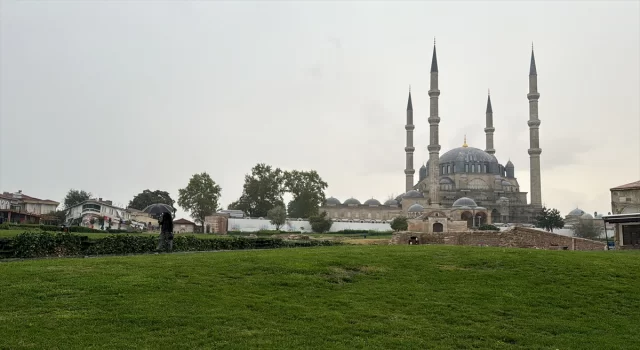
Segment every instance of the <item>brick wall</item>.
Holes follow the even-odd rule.
[[[417,237],[420,244],[437,244],[479,246],[512,247],[557,250],[605,250],[606,244],[602,242],[573,237],[569,237],[547,232],[527,228],[517,227],[510,230],[500,232],[490,231],[452,231],[441,233],[401,232],[394,234],[389,244],[409,244],[410,237]]]

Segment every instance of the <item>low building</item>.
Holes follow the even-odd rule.
[[[174,232],[175,233],[194,233],[196,230],[196,225],[194,222],[181,218],[182,219],[174,220],[173,222],[174,228],[173,226]]]
[[[18,223],[28,223],[37,224],[41,223],[42,217],[47,215],[56,210],[60,203],[49,199],[41,199],[23,194],[21,190],[14,193],[4,192],[0,195],[0,217],[2,221]]]
[[[621,249],[640,249],[640,211],[639,213],[617,214],[604,216],[603,221],[614,225],[614,235],[613,235],[615,246]]]
[[[612,214],[623,214],[640,213],[640,181],[630,183],[615,187],[610,189],[611,193]]]
[[[127,210],[113,205],[112,201],[108,200],[102,200],[102,198],[90,199],[67,209],[66,222],[69,225],[78,225],[103,230],[110,229],[123,229],[131,222],[131,214]]]

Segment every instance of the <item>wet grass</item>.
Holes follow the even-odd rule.
[[[211,253],[168,254],[86,259],[51,259],[0,263],[0,325],[0,348],[21,349],[221,348],[236,349],[257,348],[378,349],[609,349],[634,347],[639,341],[640,308],[636,308],[640,279],[640,254],[633,252],[586,252],[439,246],[340,246],[336,247]]]

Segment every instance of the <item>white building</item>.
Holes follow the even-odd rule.
[[[66,219],[67,224],[78,224],[82,226],[105,230],[110,228],[115,229],[122,229],[131,219],[131,214],[125,209],[114,206],[111,200],[102,201],[102,197],[98,199],[91,199],[83,202],[72,207],[67,210]]]

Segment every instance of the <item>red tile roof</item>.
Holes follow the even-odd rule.
[[[619,186],[609,189],[611,190],[625,190],[636,189],[640,189],[640,180],[635,182],[634,182]]]
[[[183,218],[177,220],[174,220],[173,224],[188,224],[195,225],[195,223],[190,221]]]
[[[43,203],[54,204],[59,205],[60,203],[56,201],[45,199],[45,200],[29,196],[24,194],[20,194],[21,198],[15,198],[15,199],[19,199],[25,201],[34,201]],[[8,192],[5,192],[0,195],[0,197],[7,199],[14,199],[13,195],[14,194],[12,194]]]

